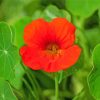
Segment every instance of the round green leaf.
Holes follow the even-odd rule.
[[[1,77],[7,80],[12,80],[10,79],[14,78],[14,68],[15,66],[18,62],[18,57],[19,59],[18,55],[18,51],[16,47],[12,45],[13,35],[11,34],[13,34],[11,29],[7,24],[2,22],[1,24],[0,22],[0,77]]]
[[[100,54],[99,56],[100,52],[100,44],[99,44],[94,48],[93,55],[93,63],[95,68],[100,70]]]
[[[100,44],[99,44],[94,48],[93,55],[93,60],[94,68],[92,72],[90,74],[88,78],[89,85],[91,94],[93,95],[96,100],[100,100]]]

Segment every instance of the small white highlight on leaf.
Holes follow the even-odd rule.
[[[5,97],[5,95],[3,93],[2,96],[3,100]]]
[[[7,54],[9,52],[6,50],[4,50],[4,53]]]

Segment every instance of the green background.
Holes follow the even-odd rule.
[[[33,71],[22,64],[21,59],[19,55],[19,48],[24,45],[23,36],[23,31],[25,26],[33,20],[37,19],[38,18],[43,18],[48,21],[52,20],[53,18],[60,17],[64,17],[75,25],[77,29],[75,33],[76,37],[75,43],[79,45],[82,49],[82,53],[80,58],[76,64],[70,68],[64,71],[59,72],[57,73],[59,84],[59,100],[100,100],[100,45],[100,0],[0,0],[0,100],[55,100],[55,83],[54,79],[55,75],[53,72],[52,74],[41,71]]]

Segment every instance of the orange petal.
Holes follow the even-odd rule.
[[[53,22],[50,22],[50,25],[55,32],[56,34],[56,38],[60,40],[61,46],[61,48],[66,48],[72,45],[73,45],[75,38],[75,33],[74,35],[75,30],[75,26],[71,23],[69,22],[64,18],[56,18],[51,21]]]
[[[65,50],[61,50],[61,54],[60,55],[56,60],[51,62],[47,65],[50,65],[48,67],[44,67],[44,70],[47,72],[55,72],[66,69],[70,67],[76,63],[79,58],[81,52],[81,48],[79,46],[75,45]]]
[[[47,22],[43,19],[42,18],[40,19],[34,20],[33,22],[25,27],[24,34],[24,39],[25,43],[29,46],[33,46],[38,48],[39,49],[43,49],[45,45],[45,42],[49,40],[50,41],[51,41],[53,40],[51,39],[56,40],[52,38],[54,38],[53,35],[55,35],[50,33],[53,33],[50,29],[48,22]]]
[[[34,70],[38,70],[42,69],[42,66],[48,66],[48,58],[47,60],[44,56],[44,54],[42,54],[42,51],[34,49],[34,48],[26,46],[23,46],[20,50],[20,54],[22,58],[23,63],[30,68]]]

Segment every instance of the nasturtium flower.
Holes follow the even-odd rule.
[[[21,47],[20,52],[20,54],[22,58],[23,63],[30,68],[34,70],[43,70],[47,72],[56,72],[58,71],[67,69],[76,63],[79,57],[81,52],[81,48],[78,45],[74,44],[75,38],[75,26],[64,18],[55,18],[50,22],[45,21],[45,20],[41,18],[33,21],[25,27],[24,34],[24,38],[25,46]]]

